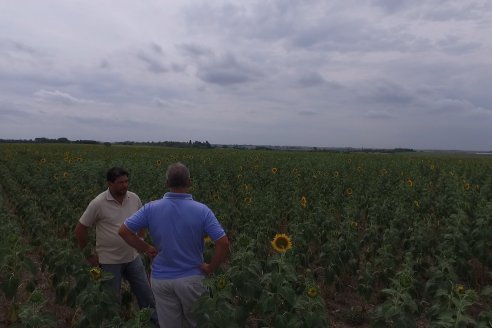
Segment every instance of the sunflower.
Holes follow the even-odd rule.
[[[292,248],[292,242],[289,236],[285,234],[276,234],[274,238],[271,242],[271,244],[275,251],[279,253],[284,253],[288,250]]]
[[[454,288],[455,293],[458,294],[464,294],[465,290],[465,287],[463,285],[459,284]]]
[[[318,294],[318,288],[314,286],[311,286],[307,288],[306,292],[307,296],[311,298],[315,298]]]
[[[304,196],[302,196],[300,201],[300,205],[304,208],[306,208],[308,204],[308,201],[306,197]]]
[[[251,204],[252,200],[252,197],[249,196],[244,198],[244,202],[247,204]]]
[[[207,245],[211,244],[212,242],[212,240],[210,236],[209,235],[205,235],[204,239],[204,243]]]
[[[357,221],[353,221],[351,222],[351,226],[353,229],[357,229],[358,227],[358,222]]]
[[[348,196],[352,196],[353,192],[352,187],[351,189],[350,187],[345,190],[345,195]]]
[[[219,275],[216,280],[215,282],[215,286],[220,290],[225,288],[227,285],[227,281],[228,283],[226,276],[222,275]]]
[[[40,161],[41,165],[42,164],[46,163],[46,158],[42,158]]]
[[[271,170],[272,174],[277,174],[278,173],[278,169],[275,167],[274,166]]]
[[[406,185],[409,187],[413,187],[414,185],[414,181],[412,179],[408,178],[406,181]]]
[[[339,177],[340,174],[339,171],[334,171],[333,176],[335,177]]]
[[[253,186],[249,184],[243,184],[242,186],[245,191],[251,191],[253,188]]]
[[[67,178],[71,175],[67,172],[64,172],[63,175],[64,178]]]
[[[96,281],[100,279],[102,274],[101,269],[98,267],[92,267],[90,270],[90,274],[92,278],[92,279]]]
[[[470,190],[471,187],[469,183],[464,183],[464,187],[463,185],[464,190]]]
[[[414,204],[416,208],[420,208],[420,203],[417,199],[416,201],[415,199]]]
[[[162,163],[161,160],[157,160],[156,162],[156,166],[161,166]]]

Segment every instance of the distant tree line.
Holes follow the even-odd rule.
[[[203,142],[197,141],[193,141],[193,143],[190,139],[188,142],[170,141],[163,141],[153,142],[155,141],[147,142],[138,142],[132,141],[116,142],[113,144],[124,145],[137,145],[158,146],[172,147],[185,148],[204,148],[202,149],[211,148],[215,148],[207,141]]]
[[[116,142],[112,143],[108,142],[103,142],[92,140],[78,140],[72,141],[65,137],[59,138],[51,138],[39,137],[41,138],[29,139],[0,139],[0,143],[40,143],[47,144],[45,143],[58,144],[99,144],[109,146],[113,144],[118,145],[137,145],[160,146],[172,147],[187,148],[215,148],[207,141],[203,142],[199,141],[193,141],[189,140],[188,142],[171,141],[149,142],[138,142],[132,141]]]
[[[363,148],[341,147],[330,148],[318,147],[286,146],[242,145],[216,145],[212,146],[208,141],[203,142],[190,140],[187,142],[174,141],[142,142],[131,141],[115,142],[103,142],[92,140],[78,140],[72,141],[65,137],[59,138],[51,138],[39,137],[41,138],[29,139],[0,139],[0,143],[36,143],[71,144],[99,144],[107,146],[116,145],[134,145],[157,146],[165,147],[188,148],[198,148],[205,149],[221,147],[222,148],[230,148],[244,150],[267,150],[298,151],[327,152],[338,152],[345,153],[350,152],[373,153],[390,153],[415,152],[416,150],[409,148],[380,149],[374,148]]]

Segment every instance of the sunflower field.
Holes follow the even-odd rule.
[[[165,171],[169,164],[180,160],[190,168],[193,184],[190,191],[195,199],[208,205],[223,225],[231,241],[231,257],[221,270],[204,280],[210,292],[202,296],[195,306],[201,327],[492,327],[492,157],[461,154],[410,153],[406,154],[378,154],[216,149],[185,149],[137,146],[48,144],[0,144],[0,212],[2,237],[0,241],[0,293],[5,310],[4,322],[32,327],[147,327],[149,314],[135,309],[131,293],[125,292],[121,303],[115,302],[101,286],[107,275],[88,266],[75,242],[74,227],[90,200],[106,188],[105,173],[111,166],[122,166],[130,171],[130,189],[138,194],[144,203],[161,197],[164,193]],[[72,310],[70,318],[61,323],[51,311],[40,285],[39,271],[48,276],[55,303]],[[214,245],[208,238],[205,242],[205,259],[211,256]]]

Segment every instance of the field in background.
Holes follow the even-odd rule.
[[[116,322],[115,315],[126,313],[118,324],[137,327],[146,320],[145,313],[122,309],[131,301],[115,306],[100,287],[101,280],[92,276],[73,240],[73,228],[90,200],[105,189],[105,172],[112,166],[122,166],[130,170],[130,189],[138,194],[144,203],[163,196],[166,166],[179,160],[190,168],[193,181],[192,193],[195,199],[205,203],[214,211],[232,241],[232,258],[222,271],[207,280],[211,293],[200,300],[197,310],[208,325],[261,327],[265,326],[310,327],[342,323],[347,326],[370,325],[385,327],[411,327],[417,325],[449,327],[475,326],[488,327],[492,325],[491,281],[492,253],[492,158],[484,156],[413,154],[364,154],[210,149],[206,150],[126,146],[1,144],[0,149],[0,206],[2,237],[0,243],[0,278],[8,319],[12,321],[44,320],[46,327],[58,325],[47,312],[46,301],[39,292],[37,274],[39,270],[48,273],[57,302],[74,310],[73,317],[68,325],[84,327]],[[283,253],[277,253],[270,243],[276,234],[285,234],[292,242],[292,248]],[[206,242],[205,257],[209,256],[214,243]],[[29,255],[34,252],[40,259],[37,264]]]

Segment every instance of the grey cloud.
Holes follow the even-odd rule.
[[[245,83],[253,80],[260,75],[260,74],[247,64],[240,62],[231,54],[227,54],[217,59],[213,59],[208,63],[204,64],[198,68],[198,77],[206,82],[224,86]]]
[[[386,111],[378,110],[368,110],[370,111],[366,112],[364,116],[371,119],[389,119],[393,117],[393,115],[392,115]]]
[[[204,3],[199,6],[191,6],[186,9],[186,20],[190,22],[189,27],[195,32],[202,33],[205,31],[212,31],[229,36],[232,39],[237,39],[239,35],[248,38],[273,41],[282,39],[286,36],[291,34],[300,18],[299,12],[305,11],[305,8],[312,8],[315,1],[306,2],[294,0],[295,1],[274,1],[268,2],[262,1],[252,2],[249,7],[239,4],[214,5],[209,3]]]
[[[146,64],[148,70],[154,73],[163,73],[168,71],[168,70],[161,61],[161,59],[156,58],[149,55],[143,52],[141,52],[137,54],[137,58],[139,59]]]
[[[67,93],[62,92],[58,90],[51,91],[42,89],[37,91],[32,95],[39,100],[44,101],[62,104],[65,105],[73,105],[90,104],[94,103],[94,101],[77,98]]]
[[[477,50],[481,47],[481,43],[475,42],[470,42],[464,41],[460,38],[456,36],[449,36],[437,42],[437,47],[442,50],[442,51],[452,55],[460,55]]]
[[[173,98],[162,99],[161,97],[154,97],[153,99],[153,103],[158,106],[161,107],[168,108],[172,108],[176,107],[178,108],[189,107],[193,105],[192,103],[186,100],[179,99]]]
[[[10,118],[18,118],[16,117],[23,118],[28,118],[32,116],[32,114],[26,111],[16,108],[8,108],[4,105],[0,105],[0,117],[5,118],[3,119]]]
[[[100,61],[99,68],[103,69],[107,69],[111,67],[111,66],[108,60],[104,59]]]
[[[430,104],[435,112],[441,113],[452,114],[460,114],[469,117],[486,116],[484,117],[492,118],[492,108],[485,108],[477,105],[468,100],[463,99],[449,98],[436,99],[432,104]]]
[[[151,43],[148,50],[143,50],[138,52],[137,57],[139,60],[145,63],[148,70],[154,73],[158,74],[168,72],[169,70],[163,62],[164,54],[162,47],[155,43]]]
[[[177,45],[178,50],[179,50],[184,54],[186,55],[194,58],[206,56],[206,57],[210,57],[213,53],[210,49],[202,45],[189,43],[190,44],[183,44]]]
[[[289,39],[289,44],[295,47],[310,49],[316,51],[359,52],[375,52],[388,51],[411,52],[419,52],[432,46],[432,44],[429,40],[410,34],[399,28],[382,28],[368,22],[359,21],[347,19],[341,20],[334,19],[332,20],[320,22],[316,25],[299,28]]]
[[[79,124],[86,125],[93,127],[99,127],[105,129],[109,126],[113,128],[120,128],[124,129],[129,128],[133,129],[155,127],[156,124],[149,122],[145,122],[134,120],[123,119],[119,117],[117,117],[114,119],[101,118],[91,117],[67,116],[66,118],[71,121]]]
[[[160,55],[164,55],[164,54],[163,50],[161,46],[155,43],[151,43],[150,46],[151,50],[157,54]]]
[[[369,101],[370,103],[382,105],[383,104],[390,106],[398,105],[399,106],[407,105],[411,103],[416,101],[418,97],[415,93],[400,85],[396,83],[388,81],[372,81],[372,84],[367,87],[359,97],[363,102]]]
[[[316,111],[312,110],[301,110],[303,111],[299,111],[299,115],[304,116],[314,116],[318,114]]]
[[[304,87],[309,87],[323,84],[325,81],[323,77],[318,73],[314,72],[310,72],[312,73],[306,73],[300,76],[298,79],[299,84]]]
[[[0,39],[0,53],[20,53],[30,55],[35,55],[39,52],[32,47],[28,45],[18,41],[7,39]]]
[[[438,21],[458,21],[487,19],[487,14],[492,8],[492,3],[489,1],[475,1],[471,3],[463,1],[447,1],[445,5],[436,5],[428,6],[425,11],[422,11],[422,17],[429,20]]]

